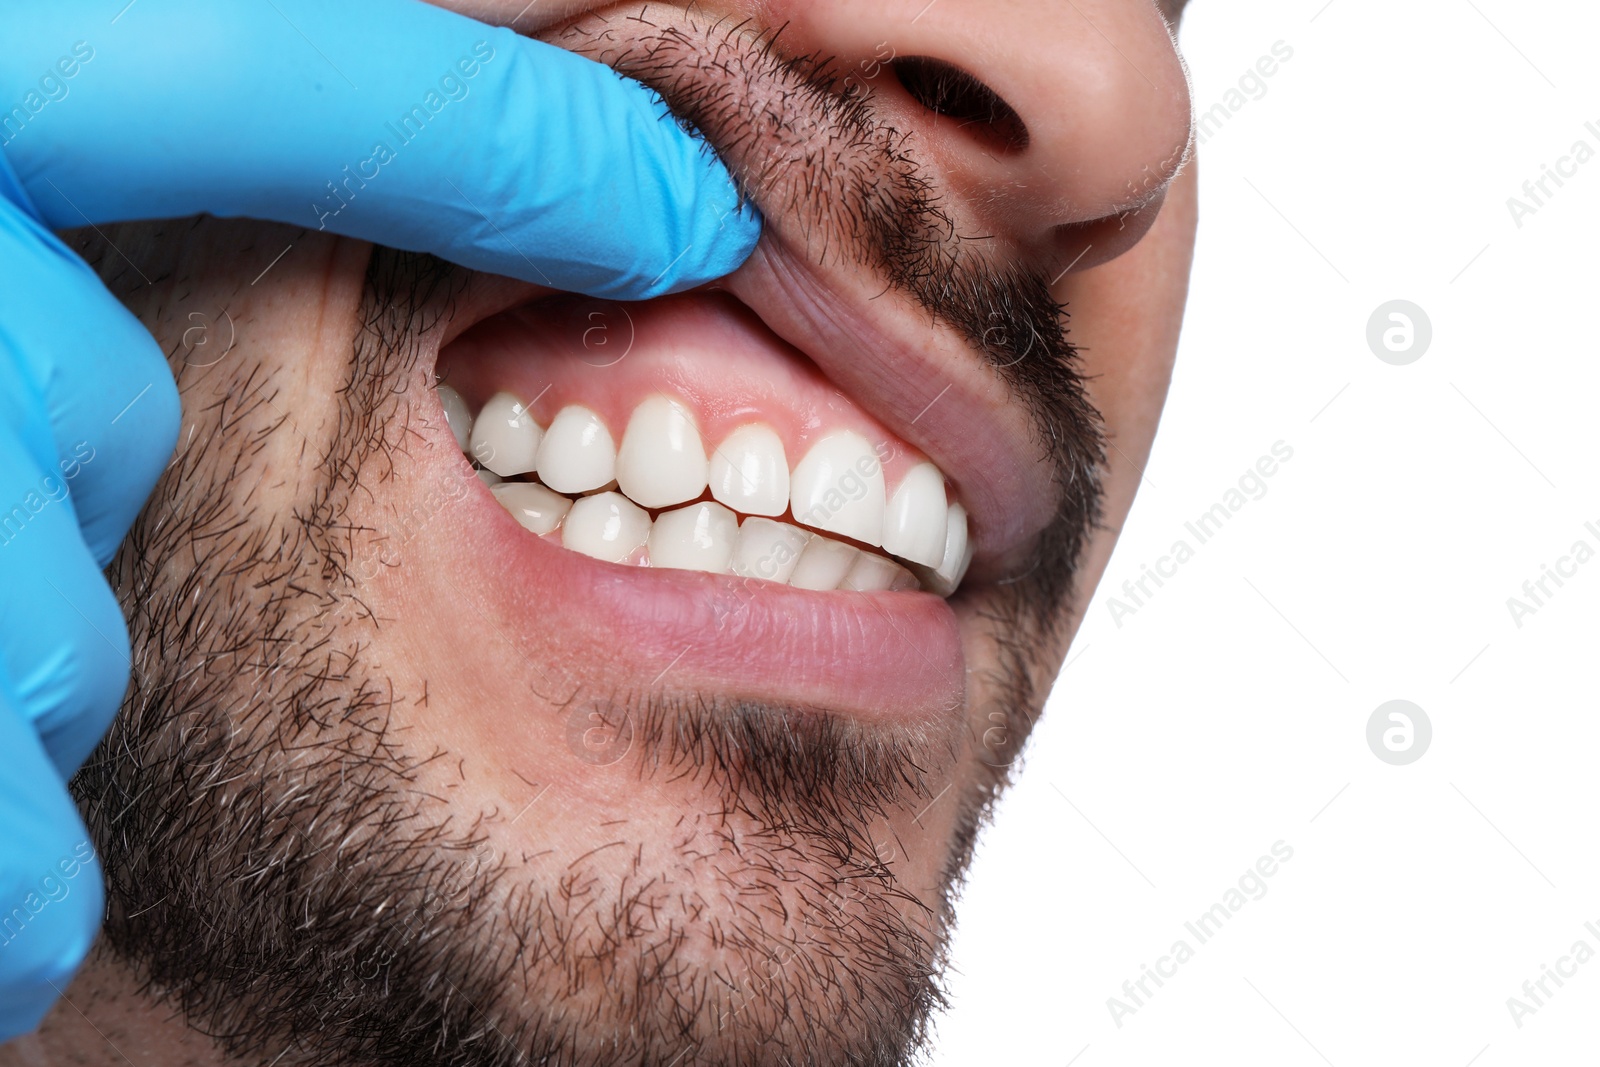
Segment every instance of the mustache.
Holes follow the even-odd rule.
[[[916,157],[916,135],[887,122],[857,78],[846,78],[832,61],[813,55],[786,55],[780,44],[782,30],[760,31],[747,22],[648,9],[625,17],[589,15],[554,32],[551,42],[607,64],[657,91],[682,125],[704,137],[772,227],[803,244],[807,256],[824,266],[845,260],[871,269],[886,285],[959,334],[1029,410],[1037,444],[1051,461],[1060,501],[1057,514],[1036,541],[1032,560],[1006,586],[1043,632],[1059,625],[1081,552],[1100,515],[1105,448],[1101,417],[1086,394],[1076,349],[1066,336],[1067,308],[1050,294],[1052,280],[1036,265],[1002,254],[990,234],[965,235],[948,207],[935,174]]]

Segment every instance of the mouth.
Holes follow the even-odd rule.
[[[987,303],[994,324],[952,323],[865,242],[848,240],[840,219],[862,213],[841,190],[816,198],[796,186],[815,180],[815,162],[795,155],[829,132],[827,114],[785,113],[780,137],[759,143],[713,118],[794,99],[780,84],[794,69],[761,69],[771,51],[764,39],[703,24],[706,15],[652,6],[649,20],[592,15],[541,35],[643,80],[711,140],[764,213],[763,237],[751,259],[731,277],[691,293],[624,305],[493,280],[446,329],[435,367],[438,402],[431,437],[479,511],[473,556],[506,562],[483,591],[518,629],[535,600],[541,629],[559,618],[590,654],[616,661],[619,648],[644,677],[671,670],[667,685],[887,721],[929,722],[965,705],[969,667],[962,632],[999,586],[1039,566],[1042,535],[1063,523],[1061,440],[1072,435],[1041,431],[1039,395],[1027,394],[1005,370],[1048,355],[1005,333],[1031,328],[1027,315]],[[1087,439],[1077,508],[1092,513],[1097,418],[1077,391],[1051,415]],[[748,49],[752,74],[729,75],[740,63],[687,65],[699,81],[677,83],[675,50],[703,51]],[[907,164],[903,137],[868,150],[876,163]],[[886,128],[909,102],[889,92],[873,101]],[[943,212],[919,223],[937,230],[957,223]],[[926,210],[926,188],[908,211]]]
[[[584,648],[571,662],[627,664],[655,687],[907,724],[928,722],[963,704],[966,680],[959,619],[953,607],[973,557],[966,507],[937,462],[889,430],[730,293],[707,290],[628,304],[546,293],[483,317],[440,346],[435,367],[437,408],[423,431],[473,517],[458,528],[472,558],[500,564],[480,592],[509,631],[540,629]]]
[[[754,314],[726,294],[704,293],[627,305],[555,296],[490,318],[447,345],[438,362],[439,398],[454,440],[501,506],[531,535],[606,563],[734,576],[816,592],[929,591],[944,597],[956,591],[971,561],[967,512],[936,463],[891,433],[827,380],[811,361],[771,334]]]

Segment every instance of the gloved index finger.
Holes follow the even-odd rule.
[[[271,0],[223,0],[198,6],[175,0],[142,0],[109,23],[101,4],[19,4],[1,16],[12,55],[0,61],[0,101],[38,95],[45,103],[23,123],[0,124],[5,151],[42,217],[53,227],[200,213],[273,219],[437,254],[472,267],[593,295],[639,299],[681,289],[730,273],[749,255],[759,235],[759,219],[707,146],[681,129],[651,91],[582,56],[413,0]],[[50,97],[39,96],[39,77],[50,79]]]
[[[8,549],[45,501],[70,492],[58,505],[74,513],[83,538],[98,567],[107,565],[171,455],[180,419],[177,392],[162,351],[137,319],[107,291],[93,271],[58,239],[13,203],[14,186],[0,157],[0,384],[0,425],[25,439],[43,480],[0,498],[0,549]],[[0,456],[10,476],[19,461],[0,444]]]

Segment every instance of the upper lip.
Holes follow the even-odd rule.
[[[935,320],[911,296],[875,277],[862,277],[863,267],[844,255],[826,257],[808,245],[808,220],[763,199],[778,199],[765,187],[750,187],[750,195],[765,211],[763,233],[757,250],[743,267],[719,283],[751,308],[774,333],[806,354],[842,389],[886,427],[929,456],[945,474],[968,509],[975,556],[969,581],[998,578],[1025,565],[1037,534],[1057,515],[1060,489],[1030,412],[996,371],[982,361],[958,331]],[[708,17],[665,5],[651,8],[650,20],[593,13],[541,33],[540,37],[606,61],[649,84],[654,81],[648,68],[641,70],[624,61],[641,39],[681,30],[686,42]],[[773,156],[748,137],[735,144],[716,144],[732,171],[738,173],[772,167]],[[598,18],[605,24],[599,34],[572,32],[579,23]],[[672,102],[672,87],[654,84]]]
[[[1003,382],[975,362],[970,348],[950,331],[920,320],[912,310],[869,301],[857,288],[834,279],[782,241],[766,235],[752,260],[723,283],[761,317],[770,329],[811,358],[838,385],[893,432],[925,453],[945,474],[969,512],[975,551],[971,575],[979,578],[1015,567],[1035,536],[1054,515],[1055,490],[1047,458],[1035,447],[1026,409],[1014,402]]]

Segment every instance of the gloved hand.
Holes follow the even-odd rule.
[[[179,426],[176,390],[156,342],[50,230],[123,220],[208,213],[275,220],[439,255],[464,265],[597,296],[643,299],[729,274],[753,249],[761,224],[705,147],[685,134],[648,90],[574,54],[410,0],[134,0],[6,4],[0,15],[0,1042],[35,1027],[88,951],[103,914],[103,889],[92,846],[64,785],[102,736],[118,706],[130,672],[128,632],[102,572],[170,456]]]

